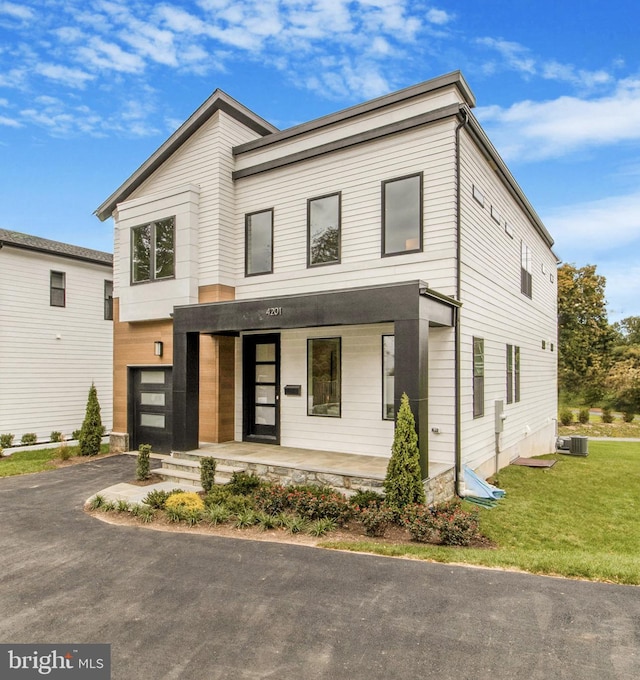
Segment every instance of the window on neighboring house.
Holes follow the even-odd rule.
[[[523,242],[521,242],[521,293],[532,299],[532,258],[531,249]]]
[[[245,215],[245,272],[247,276],[270,273],[273,271],[273,209],[271,209]]]
[[[315,338],[308,340],[308,415],[340,417],[341,413],[341,338]]]
[[[50,306],[62,307],[66,307],[66,276],[64,272],[50,271]]]
[[[172,278],[175,274],[175,217],[164,219],[137,226],[132,228],[131,241],[132,283],[137,283]]]
[[[383,255],[393,255],[412,252],[418,252],[422,250],[422,226],[423,216],[422,183],[423,175],[419,174],[397,179],[384,181],[382,185],[382,217],[383,221],[382,250]]]
[[[383,420],[395,420],[395,405],[394,401],[395,381],[395,337],[392,335],[382,335],[382,393],[383,415]]]
[[[505,346],[507,351],[506,360],[506,372],[507,376],[506,393],[506,400],[507,404],[520,401],[520,348],[509,344]]]
[[[113,320],[113,282],[109,280],[104,280],[104,320]]]
[[[475,337],[473,339],[473,417],[479,417],[484,415],[484,339]]]
[[[308,200],[308,266],[338,263],[340,262],[340,232],[341,210],[341,196],[340,193]]]

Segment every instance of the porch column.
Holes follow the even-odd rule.
[[[408,395],[412,412],[415,418],[420,456],[420,463],[423,479],[428,478],[428,347],[429,323],[427,319],[396,320],[394,324],[395,328],[395,377],[394,398],[396,414],[399,408],[403,391]]]
[[[187,332],[177,332],[174,327],[173,367],[173,450],[182,451],[197,449],[199,444],[199,352],[200,338],[199,333]]]

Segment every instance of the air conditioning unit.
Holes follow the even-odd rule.
[[[570,453],[571,455],[580,456],[588,456],[588,438],[585,436],[571,436]]]
[[[558,437],[556,443],[556,450],[561,451],[570,451],[571,445],[571,437]]]

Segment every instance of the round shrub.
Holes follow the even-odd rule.
[[[601,418],[603,423],[607,423],[609,424],[613,422],[614,418],[610,408],[606,407],[602,408],[602,413]]]
[[[589,423],[590,415],[590,411],[588,407],[587,407],[580,409],[578,416],[578,421],[579,423],[584,425]]]
[[[165,510],[185,510],[189,511],[194,510],[202,512],[205,507],[204,501],[202,499],[196,492],[180,492],[171,495],[165,502]]]
[[[563,426],[570,426],[573,422],[573,412],[569,408],[565,408],[560,411],[559,417],[560,421]]]
[[[374,502],[362,508],[357,514],[357,518],[362,522],[367,536],[376,537],[380,537],[384,536],[387,526],[393,522],[395,513],[382,505],[376,505]]]
[[[625,423],[629,423],[633,422],[635,415],[633,411],[625,411],[623,414],[623,419]]]

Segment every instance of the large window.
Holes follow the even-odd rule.
[[[62,307],[66,307],[66,277],[64,272],[50,271],[50,306]]]
[[[508,404],[520,401],[520,348],[516,346],[507,345],[506,368],[507,379],[506,392],[507,399],[506,400]]]
[[[395,383],[395,337],[392,335],[382,335],[382,391],[383,419],[388,420],[395,420],[395,405],[394,401]]]
[[[273,209],[267,210],[246,215],[245,220],[245,272],[247,276],[269,273],[273,272]]]
[[[138,283],[171,278],[175,276],[175,217],[165,219],[132,228],[131,241],[132,283]]]
[[[308,339],[308,415],[337,417],[341,416],[341,338],[327,338],[317,339]]]
[[[104,320],[113,320],[113,282],[109,280],[104,280]]]
[[[479,417],[484,415],[484,369],[485,365],[484,356],[484,339],[475,337],[473,339],[473,417]]]
[[[531,249],[523,242],[521,242],[521,293],[532,299],[532,258]]]
[[[422,173],[415,175],[382,182],[382,206],[383,214],[382,255],[391,255],[422,251]]]
[[[341,209],[341,197],[340,193],[308,200],[308,266],[338,263],[340,259],[340,231]]]

